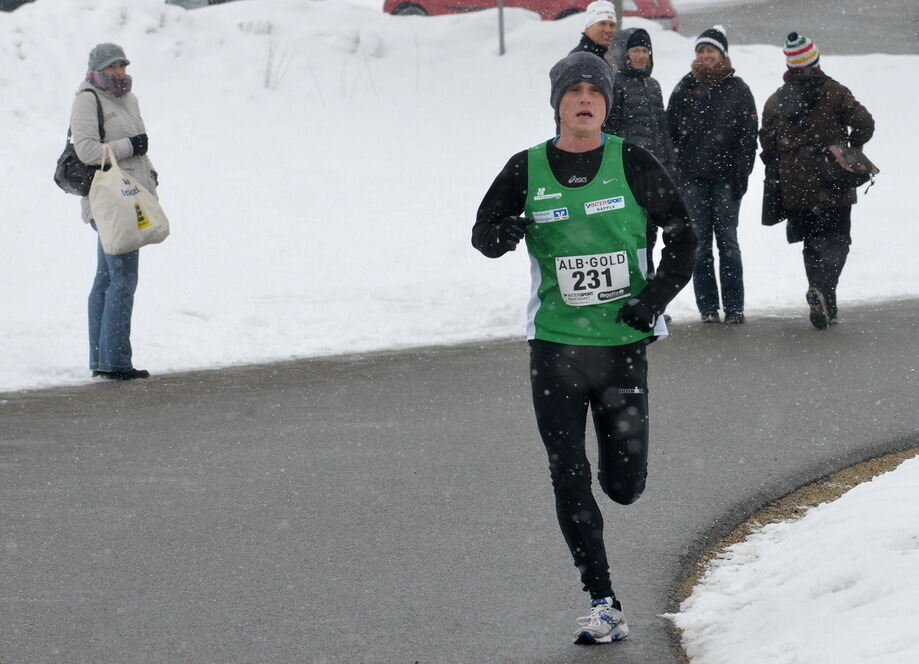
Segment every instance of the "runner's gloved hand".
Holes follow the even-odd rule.
[[[622,305],[617,314],[616,321],[624,323],[630,327],[642,332],[647,332],[652,330],[655,322],[655,316],[651,309],[643,302],[638,298],[632,298]]]
[[[533,223],[533,218],[510,216],[504,218],[497,224],[496,233],[496,243],[501,247],[508,251],[513,251],[525,234],[527,226]]]
[[[146,155],[148,148],[148,138],[146,133],[145,133],[130,137],[130,141],[133,149],[133,155],[135,156]]]

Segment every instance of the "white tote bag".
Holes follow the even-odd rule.
[[[162,242],[170,233],[169,222],[157,199],[132,177],[121,170],[109,146],[103,143],[104,154],[102,162],[104,168],[107,159],[111,165],[110,169],[97,171],[93,179],[89,194],[90,205],[103,249],[106,254],[113,255],[131,252],[145,245]]]

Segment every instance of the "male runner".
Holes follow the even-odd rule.
[[[560,129],[559,136],[512,156],[480,204],[471,243],[486,256],[496,258],[514,249],[524,237],[531,262],[532,286],[528,317],[532,395],[538,427],[547,451],[559,523],[591,601],[591,614],[579,619],[574,642],[586,644],[606,643],[627,637],[629,630],[612,586],[603,535],[603,518],[591,490],[591,468],[585,452],[586,414],[591,409],[599,445],[598,480],[603,492],[623,506],[636,501],[645,487],[648,448],[647,343],[667,332],[661,313],[692,275],[696,240],[685,207],[668,173],[648,151],[600,131],[611,100],[613,83],[609,67],[597,55],[581,52],[568,55],[551,69],[551,101]],[[648,223],[662,227],[665,246],[655,276],[647,278],[646,240]]]

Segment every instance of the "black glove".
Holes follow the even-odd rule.
[[[497,225],[496,230],[496,243],[501,247],[508,251],[513,251],[525,235],[526,227],[534,222],[532,218],[509,216],[500,221]]]
[[[138,156],[146,154],[148,149],[148,138],[146,132],[129,138],[133,148],[133,155]]]
[[[632,298],[621,306],[617,314],[616,321],[624,323],[630,327],[642,332],[647,332],[652,330],[655,322],[655,316],[650,307],[637,298]]]

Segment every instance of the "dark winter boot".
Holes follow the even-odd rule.
[[[810,308],[810,321],[815,328],[819,330],[824,330],[828,326],[830,318],[825,298],[821,291],[814,287],[810,287],[806,294],[806,300]]]
[[[828,325],[834,325],[838,323],[838,313],[835,290],[829,292],[825,292],[825,297],[827,305],[828,317]]]
[[[131,369],[132,370],[114,372],[98,371],[92,371],[92,377],[99,377],[111,380],[118,380],[123,381],[149,378],[150,374],[147,370]]]

